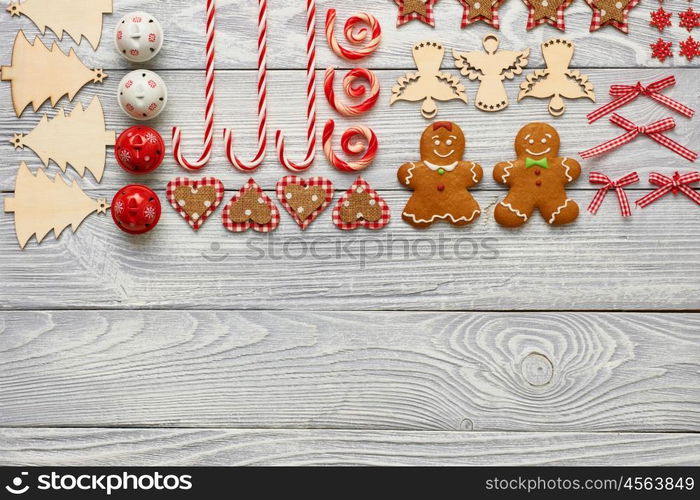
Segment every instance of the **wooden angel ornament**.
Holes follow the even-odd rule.
[[[95,212],[105,214],[110,205],[103,199],[94,200],[87,196],[75,181],[67,185],[58,173],[53,180],[47,177],[44,170],[40,168],[34,176],[23,161],[17,174],[14,197],[4,198],[4,212],[14,213],[16,234],[20,247],[24,248],[31,237],[36,234],[37,242],[41,242],[52,229],[57,239],[64,229],[70,225],[75,232],[86,217]]]
[[[440,67],[444,57],[445,48],[441,43],[432,41],[424,41],[416,44],[413,48],[413,57],[418,71],[414,73],[409,73],[399,79],[397,83],[392,89],[391,104],[401,100],[413,102],[422,101],[421,113],[424,118],[431,119],[437,115],[438,111],[436,101],[445,101],[457,99],[465,103],[468,102],[465,88],[457,77],[448,73],[440,72]]]
[[[14,42],[12,64],[1,68],[1,80],[11,82],[12,98],[16,115],[20,117],[25,108],[31,103],[35,112],[47,99],[51,99],[51,105],[55,106],[59,99],[66,94],[71,102],[78,91],[89,82],[101,83],[108,76],[100,69],[90,69],[83,64],[71,47],[68,55],[64,54],[54,41],[50,50],[36,37],[33,43],[29,42],[23,31],[19,31]]]
[[[106,155],[106,146],[113,146],[115,142],[115,132],[106,130],[105,120],[103,110],[99,98],[94,96],[88,108],[84,109],[82,104],[78,103],[71,113],[67,115],[60,109],[52,120],[45,113],[35,129],[27,134],[15,134],[10,142],[17,148],[27,147],[35,152],[47,167],[51,158],[65,173],[69,163],[80,176],[85,176],[85,171],[89,170],[98,182],[101,181],[105,167]]]
[[[59,39],[61,39],[65,31],[75,42],[79,44],[83,35],[95,50],[98,46],[101,38],[103,23],[103,14],[112,14],[112,0],[25,0],[21,2],[13,0],[6,9],[13,17],[23,15],[31,19],[43,35],[47,27],[54,32]]]
[[[498,111],[506,108],[509,102],[505,87],[503,83],[504,78],[511,79],[520,74],[527,65],[530,49],[526,49],[522,51],[505,51],[499,50],[500,38],[494,34],[489,34],[484,37],[483,42],[484,51],[464,52],[453,50],[456,68],[460,69],[462,75],[466,76],[471,80],[479,80],[481,83],[475,99],[475,104],[478,109],[491,112]]]
[[[563,98],[575,99],[580,98],[588,98],[595,103],[595,96],[593,85],[586,75],[582,75],[578,70],[573,70],[569,68],[574,52],[574,43],[565,39],[550,39],[542,44],[541,49],[546,65],[546,69],[540,69],[527,76],[525,81],[521,84],[521,90],[518,97],[518,101],[526,97],[533,97],[543,99],[550,99],[548,110],[552,116],[560,116],[565,112],[566,106]]]

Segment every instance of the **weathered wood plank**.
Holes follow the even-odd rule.
[[[0,465],[49,466],[118,466],[126,464],[134,466],[306,466],[316,465],[408,466],[425,465],[513,466],[572,465],[625,466],[696,465],[700,457],[700,437],[695,434],[653,434],[527,433],[427,432],[303,430],[281,430],[83,429],[0,429]]]
[[[62,312],[13,312],[0,315],[0,426],[119,427],[167,426],[186,427],[391,429],[409,430],[628,431],[698,431],[700,383],[696,375],[700,367],[699,314],[552,314],[281,312],[66,311]]]
[[[585,115],[596,107],[589,100],[570,100],[564,120],[556,120],[548,114],[546,101],[528,98],[516,104],[517,82],[509,82],[508,87],[513,102],[509,108],[496,114],[485,113],[458,101],[440,104],[439,119],[456,121],[464,127],[468,140],[467,158],[482,163],[487,174],[479,190],[502,190],[490,176],[491,168],[498,162],[513,157],[513,140],[520,127],[529,121],[548,121],[558,128],[563,140],[562,154],[570,156],[620,134],[622,130],[603,119],[591,126],[587,125]],[[109,147],[107,168],[102,184],[98,185],[89,173],[83,181],[69,168],[69,178],[78,178],[81,185],[115,191],[125,184],[136,181],[163,188],[170,178],[186,173],[177,166],[170,152],[170,134],[174,124],[185,128],[185,148],[189,156],[199,155],[203,126],[203,95],[199,83],[203,77],[200,72],[163,72],[170,89],[169,105],[164,114],[150,124],[158,129],[166,140],[168,151],[166,162],[156,173],[136,179],[119,168]],[[379,71],[383,95],[376,109],[358,121],[374,128],[380,140],[380,152],[375,164],[362,173],[376,189],[402,190],[396,179],[396,171],[403,162],[418,159],[418,139],[428,122],[421,117],[418,104],[402,102],[389,107],[390,88],[403,71]],[[234,170],[226,158],[221,133],[224,127],[234,127],[236,152],[246,158],[252,157],[257,146],[255,72],[223,72],[219,75],[215,151],[210,164],[202,173],[219,177],[229,189],[239,189],[250,176]],[[305,81],[303,71],[277,71],[270,74],[270,123],[267,162],[253,175],[262,187],[272,189],[279,178],[288,173],[278,163],[274,143],[274,131],[281,128],[286,132],[291,158],[302,158],[305,148]],[[600,170],[615,178],[634,170],[639,171],[644,181],[632,189],[648,187],[646,180],[649,171],[689,170],[693,165],[647,138],[639,138],[633,143],[602,157],[584,162],[584,171]],[[9,87],[3,84],[0,88],[0,101],[8,104],[0,113],[0,157],[4,158],[0,180],[0,190],[13,190],[15,173],[22,159],[36,169],[42,163],[31,150],[14,150],[9,141],[15,133],[31,131],[41,117],[29,111],[18,121],[10,107]],[[101,97],[110,130],[121,131],[134,123],[117,108],[116,87],[124,72],[113,73],[104,86],[92,85],[78,99],[87,105],[95,93]],[[589,72],[598,89],[600,102],[608,102],[607,89],[612,83],[657,80],[667,72],[648,70],[593,70]],[[695,89],[700,73],[697,68],[677,72],[678,85],[667,93],[700,110],[700,95]],[[649,99],[641,98],[624,108],[623,115],[642,125],[673,113]],[[677,115],[677,128],[668,135],[691,148],[700,143],[700,128],[692,121]],[[308,174],[327,176],[343,187],[349,186],[355,176],[337,171],[328,164],[319,144],[317,162]],[[340,149],[340,135],[348,125],[359,123],[341,119],[332,111],[321,93],[319,97],[319,142],[323,125],[330,117],[337,121],[335,148]],[[592,189],[585,178],[572,185],[572,189]],[[471,101],[476,94],[477,84],[467,82]],[[58,167],[52,162],[49,171],[58,172]]]
[[[567,31],[563,33],[550,26],[544,26],[530,32],[525,31],[527,9],[521,2],[511,1],[501,7],[501,38],[504,47],[520,48],[531,47],[533,54],[531,65],[542,65],[539,43],[549,38],[563,36],[577,42],[575,65],[581,67],[698,66],[697,60],[690,64],[683,58],[675,56],[673,62],[660,63],[650,57],[649,45],[658,38],[657,29],[649,27],[649,7],[644,4],[630,13],[630,35],[625,35],[611,27],[590,34],[591,9],[583,2],[574,2],[566,13]],[[480,49],[483,36],[493,30],[482,22],[460,30],[462,8],[458,2],[441,2],[436,11],[436,29],[418,22],[396,29],[397,8],[392,0],[380,0],[357,2],[340,2],[332,0],[318,0],[318,34],[319,68],[336,63],[348,67],[349,63],[334,56],[328,48],[323,30],[327,8],[337,8],[341,25],[347,17],[362,9],[375,14],[382,25],[384,36],[380,51],[373,57],[361,63],[374,67],[391,68],[405,68],[411,66],[410,47],[415,41],[434,38],[460,50]],[[183,69],[204,68],[204,3],[185,0],[170,0],[165,2],[134,0],[118,0],[114,15],[106,17],[102,42],[96,54],[85,41],[78,48],[79,55],[92,64],[110,68],[124,68],[129,64],[116,53],[113,43],[113,29],[122,15],[135,10],[146,10],[155,15],[164,26],[166,39],[162,52],[147,65],[156,69]],[[217,66],[222,69],[256,68],[256,2],[252,0],[218,0],[217,5]],[[271,68],[303,68],[305,64],[305,1],[269,0],[269,63]],[[34,36],[38,31],[27,17],[11,20],[3,13],[6,17],[0,35],[0,46],[10,48],[17,29],[25,29],[28,35]],[[686,38],[688,33],[674,24],[663,33],[669,39],[678,40]],[[60,45],[66,50],[75,44],[66,36]],[[46,41],[53,41],[54,35],[47,31]]]
[[[266,237],[254,233],[238,234],[226,232],[220,221],[221,208],[196,235],[173,209],[165,206],[159,228],[143,237],[131,237],[119,231],[108,217],[91,216],[74,235],[69,230],[57,241],[49,237],[40,246],[31,241],[23,252],[17,245],[12,218],[7,214],[0,218],[0,255],[4,287],[0,288],[0,309],[92,308],[277,309],[304,309],[539,310],[700,309],[700,220],[690,199],[670,196],[623,220],[612,197],[596,217],[584,212],[574,225],[552,229],[538,216],[518,231],[507,230],[494,223],[492,211],[501,194],[492,192],[475,193],[484,211],[478,223],[460,230],[441,224],[421,233],[404,223],[399,217],[409,193],[388,193],[386,199],[394,213],[394,220],[382,232],[341,232],[332,224],[329,210],[303,233],[285,212],[279,229]],[[591,193],[573,195],[583,207],[590,201]]]

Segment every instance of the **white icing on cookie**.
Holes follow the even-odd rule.
[[[437,214],[429,219],[418,219],[415,214],[411,214],[404,211],[403,215],[412,219],[415,223],[419,224],[424,223],[431,223],[437,219],[444,220],[448,218],[450,219],[452,223],[465,222],[470,222],[477,216],[482,212],[477,208],[470,217],[463,216],[456,219],[453,215],[448,213],[440,215]]]
[[[565,203],[557,208],[557,209],[552,215],[548,221],[549,225],[555,222],[556,218],[556,216],[560,214],[563,209],[568,205],[568,203],[574,201],[570,199],[566,199]]]
[[[475,171],[476,164],[474,162],[470,162],[471,164],[471,168],[470,170],[472,174],[472,179],[475,184],[479,183],[478,182],[478,177],[476,172]]]
[[[442,169],[448,172],[449,172],[455,169],[459,163],[459,161],[457,161],[451,164],[447,165],[436,165],[427,161],[423,160],[423,162],[427,167],[433,171],[438,171],[436,170]]]
[[[411,168],[410,166],[407,172],[408,175],[407,176],[405,182],[406,185],[410,185],[410,180],[412,179],[413,175],[413,171],[416,167],[415,163],[411,162]]]
[[[570,158],[563,158],[562,163],[562,164],[565,168],[565,175],[569,183],[573,181],[573,179],[570,175],[570,168],[572,168],[568,165],[566,163],[567,160],[570,160]]]
[[[504,168],[504,173],[501,177],[501,180],[504,185],[506,183],[506,179],[510,176],[510,171],[514,166],[513,162],[511,161],[507,161],[508,165],[508,166]]]
[[[522,213],[518,210],[513,207],[510,203],[501,202],[500,205],[506,208],[512,212],[513,213],[522,218],[524,222],[527,222],[528,218],[528,216],[527,215]]]

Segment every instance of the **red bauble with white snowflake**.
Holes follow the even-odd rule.
[[[138,175],[150,173],[159,167],[163,160],[165,155],[165,144],[160,134],[155,130],[146,126],[133,126],[123,131],[115,143],[115,156],[119,165],[127,172]]]
[[[124,16],[118,23],[115,30],[115,45],[118,52],[126,59],[133,62],[145,62],[156,56],[161,49],[163,42],[163,31],[159,22],[151,15],[145,12],[133,12]]]
[[[120,189],[114,197],[111,204],[111,211],[113,220],[118,227],[125,232],[131,234],[142,234],[151,230],[157,225],[161,215],[161,204],[159,199],[155,192],[146,186],[137,184],[132,184]]]

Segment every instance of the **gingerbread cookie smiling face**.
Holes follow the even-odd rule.
[[[436,122],[428,127],[422,135],[420,143],[421,161],[406,163],[399,169],[398,178],[401,184],[414,191],[403,212],[402,217],[408,223],[418,228],[426,228],[438,221],[445,221],[457,226],[467,225],[477,219],[481,212],[478,204],[467,190],[480,182],[483,175],[482,167],[475,163],[463,160],[466,144],[465,136],[459,126],[450,122]]]
[[[536,207],[548,223],[558,225],[570,223],[578,217],[579,207],[573,200],[567,197],[565,186],[579,177],[581,172],[580,164],[571,158],[559,157],[560,141],[559,135],[553,127],[544,123],[530,123],[522,128],[517,135],[515,141],[516,160],[502,162],[496,165],[493,172],[494,180],[509,187],[510,191],[507,197],[497,205],[494,213],[497,223],[507,227],[517,227],[528,221]]]
[[[439,122],[432,126],[427,128],[422,135],[420,145],[421,160],[427,162],[433,165],[450,165],[462,160],[466,147],[466,139],[461,129],[457,126],[448,122]]]

